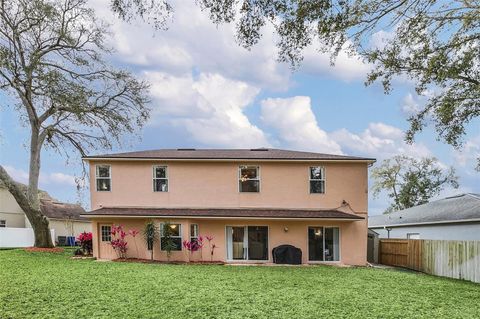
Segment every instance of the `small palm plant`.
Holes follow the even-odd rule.
[[[145,225],[143,232],[143,235],[146,242],[147,248],[147,249],[151,251],[151,260],[155,259],[154,258],[154,246],[155,242],[158,242],[158,229],[154,221],[148,221]]]

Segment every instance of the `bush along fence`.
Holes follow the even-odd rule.
[[[379,260],[381,264],[407,268],[434,275],[467,280],[480,283],[480,241],[459,241],[425,240],[392,239],[380,239]]]

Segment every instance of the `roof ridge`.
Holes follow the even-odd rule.
[[[480,200],[480,195],[475,193],[466,193],[466,195],[467,195],[474,198],[474,199],[479,200]]]

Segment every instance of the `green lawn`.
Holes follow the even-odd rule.
[[[0,250],[0,318],[263,318],[480,318],[480,285],[466,282],[401,271],[360,268],[337,268],[325,266],[305,267],[261,267],[145,264],[98,262],[90,260],[71,260],[68,254],[27,253],[22,250]]]

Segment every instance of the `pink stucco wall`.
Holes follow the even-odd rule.
[[[269,259],[271,263],[271,251],[274,247],[284,244],[291,244],[301,249],[303,253],[303,262],[308,264],[308,241],[307,230],[309,226],[336,226],[340,228],[340,263],[351,265],[366,265],[366,249],[367,241],[366,220],[358,221],[300,221],[244,220],[221,220],[169,219],[173,223],[181,223],[183,240],[189,239],[189,223],[199,224],[200,235],[213,235],[215,244],[219,247],[214,254],[214,260],[221,261],[226,261],[226,226],[243,226],[252,225],[269,227]],[[116,219],[94,220],[94,233],[99,233],[100,225],[107,224],[122,224],[127,229],[142,229],[147,219]],[[138,236],[135,240],[131,237],[127,237],[129,248],[128,257],[150,259],[150,254],[142,237]],[[95,235],[94,250],[96,258],[107,259],[113,259],[118,258],[108,243],[102,243],[98,241],[98,236]],[[166,260],[166,253],[160,250],[160,244],[156,242],[154,250],[154,259],[159,260]],[[170,260],[183,261],[188,261],[187,251],[174,252]],[[210,260],[207,246],[203,251],[203,260]],[[200,260],[200,251],[192,256],[192,260]],[[154,219],[159,224],[163,219]],[[287,226],[288,232],[284,231]]]
[[[201,235],[213,235],[215,244],[220,248],[215,250],[214,260],[226,261],[226,226],[239,226],[252,225],[269,227],[269,257],[271,262],[271,249],[282,244],[291,244],[301,249],[303,253],[303,262],[308,263],[308,240],[307,231],[309,226],[338,226],[340,230],[340,263],[352,265],[366,265],[367,225],[368,163],[338,163],[258,162],[254,163],[236,162],[173,162],[151,161],[103,161],[90,163],[90,173],[91,205],[92,209],[111,206],[166,207],[204,207],[208,208],[249,207],[326,209],[339,207],[344,199],[350,204],[351,209],[346,211],[358,214],[366,219],[359,221],[286,220],[244,220],[192,219],[172,219],[168,221],[182,224],[184,240],[189,238],[189,223],[198,223]],[[135,228],[141,230],[147,220],[142,218],[93,218],[94,256],[104,259],[113,259],[117,257],[109,244],[100,242],[98,235],[101,224],[123,224],[126,229]],[[243,164],[260,165],[261,189],[260,193],[238,193],[238,166]],[[309,166],[325,166],[326,174],[326,194],[309,194]],[[111,164],[112,188],[111,192],[95,192],[95,164]],[[169,191],[165,193],[153,192],[152,185],[152,165],[168,165]],[[129,238],[129,256],[149,259],[150,255],[141,236],[135,239]],[[156,243],[154,252],[155,260],[166,260],[166,254],[160,250],[160,244]],[[172,260],[188,260],[187,252],[173,252]],[[209,260],[208,248],[203,250],[203,260]],[[200,259],[200,253],[196,252],[192,259]],[[158,224],[164,219],[154,219]]]
[[[247,163],[260,166],[261,189],[259,193],[239,193],[238,188],[238,167],[244,162],[178,162],[120,161],[112,162],[90,162],[90,173],[91,205],[92,209],[111,206],[189,207],[251,207],[304,208],[334,208],[339,206],[343,200],[347,201],[355,212],[367,213],[367,163],[283,163],[265,162]],[[309,166],[325,166],[326,180],[326,194],[309,194]],[[112,192],[95,192],[95,164],[110,164],[112,175]],[[152,171],[154,165],[167,165],[169,178],[169,192],[153,192]]]

